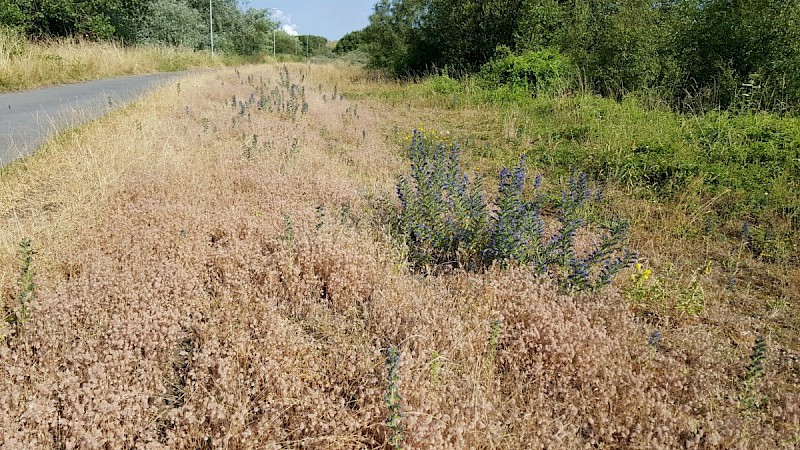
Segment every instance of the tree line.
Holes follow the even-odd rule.
[[[584,82],[596,92],[614,96],[645,89],[658,91],[679,108],[688,109],[704,104],[726,107],[743,96],[757,98],[762,107],[779,109],[800,103],[800,0],[381,0],[375,6],[368,27],[341,40],[348,45],[368,52],[371,64],[397,76],[416,75],[446,68],[452,73],[473,73],[497,55],[499,49],[517,54],[552,49],[567,57],[579,68]]]
[[[316,45],[312,48],[318,52],[325,46],[318,43],[319,39],[327,40],[317,36],[291,36],[282,31],[277,30],[278,24],[270,18],[269,9],[241,8],[237,0],[130,0],[0,0],[0,26],[10,27],[23,32],[32,39],[75,36],[93,40],[114,40],[129,44],[148,44],[171,45],[206,51],[211,48],[209,7],[213,8],[214,48],[222,52],[246,55],[275,52],[295,54],[302,48],[305,56],[305,43],[313,41]],[[316,54],[309,45],[309,54]]]

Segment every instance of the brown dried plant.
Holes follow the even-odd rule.
[[[395,378],[404,448],[792,448],[800,432],[800,396],[796,390],[779,391],[790,375],[774,373],[768,356],[760,391],[770,398],[764,409],[744,416],[736,403],[747,347],[737,360],[703,329],[668,332],[657,347],[646,345],[651,329],[633,316],[616,287],[570,297],[524,269],[493,269],[479,275],[455,271],[430,277],[411,272],[373,207],[375,198],[390,198],[404,163],[393,127],[412,128],[411,119],[379,101],[326,97],[335,87],[345,93],[361,75],[357,68],[292,64],[288,69],[291,82],[304,87],[308,108],[291,116],[258,105],[258,97],[282,88],[278,67],[259,66],[194,75],[180,80],[181,90],[169,86],[109,117],[57,138],[30,159],[16,163],[0,176],[0,260],[3,301],[13,292],[16,243],[23,234],[37,243],[37,301],[24,335],[11,346],[0,344],[0,448],[228,448],[388,448],[393,431],[388,426],[386,349],[393,345],[402,356]],[[230,105],[233,96],[248,100],[243,111]]]

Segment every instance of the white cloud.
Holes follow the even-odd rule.
[[[297,31],[297,26],[293,24],[284,24],[281,28],[284,32],[292,36],[298,36],[299,34]]]
[[[273,13],[272,17],[279,25],[281,30],[288,34],[292,36],[296,36],[299,34],[297,30],[297,26],[292,22],[291,17],[286,14],[280,9],[272,9]]]

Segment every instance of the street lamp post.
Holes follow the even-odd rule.
[[[209,13],[210,35],[210,39],[211,53],[212,59],[214,56],[214,46],[213,23],[213,9],[212,0],[209,0]]]
[[[273,57],[275,60],[276,56],[276,44],[277,28],[273,28]],[[275,8],[268,8],[271,10],[276,11],[279,9]],[[277,25],[277,22],[274,24]]]

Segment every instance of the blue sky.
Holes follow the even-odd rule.
[[[330,40],[338,40],[348,32],[362,29],[367,26],[369,17],[377,0],[359,0],[337,1],[309,0],[250,0],[244,5],[259,9],[272,8],[279,9],[279,13],[272,12],[274,18],[279,20],[286,31],[301,34],[308,34],[322,36]]]

